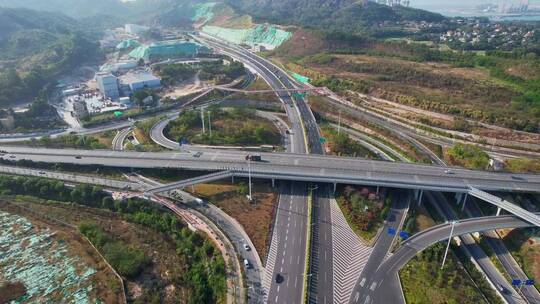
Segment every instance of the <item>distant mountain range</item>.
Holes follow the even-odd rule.
[[[237,10],[251,15],[261,20],[282,24],[290,24],[323,29],[340,30],[350,32],[361,32],[366,30],[366,27],[379,23],[387,21],[440,21],[446,19],[442,15],[422,10],[398,6],[392,7],[382,5],[369,1],[345,0],[282,0],[278,1],[270,0],[227,0],[227,2]]]

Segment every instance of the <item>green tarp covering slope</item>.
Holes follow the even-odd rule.
[[[215,36],[236,44],[244,44],[252,46],[257,45],[261,45],[269,49],[274,49],[290,38],[292,35],[291,33],[277,28],[271,25],[266,25],[260,24],[253,28],[249,29],[235,29],[212,26],[203,26],[203,32],[210,35]]]
[[[302,83],[309,83],[310,79],[311,78],[306,77],[296,73],[292,73],[292,75],[295,79],[296,80]]]
[[[191,57],[196,55],[199,53],[208,51],[207,48],[197,43],[188,41],[168,41],[170,42],[156,43],[148,45],[142,45],[138,47],[129,53],[129,56],[138,60],[140,59],[149,60],[153,58],[169,57],[174,56],[187,56]]]

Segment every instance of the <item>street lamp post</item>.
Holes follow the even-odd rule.
[[[248,200],[251,201],[252,201],[252,189],[251,172],[251,158],[248,158],[248,185],[249,191]]]
[[[452,221],[452,224],[450,234],[449,236],[447,245],[443,259],[441,267],[441,269],[443,269],[449,248],[450,244],[454,229],[455,225],[458,222],[456,221]]]

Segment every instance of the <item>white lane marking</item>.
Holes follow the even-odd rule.
[[[292,264],[292,256],[290,256],[290,259],[289,264],[293,265]]]
[[[374,291],[377,285],[377,282],[373,282],[370,287],[370,290]]]
[[[363,287],[366,281],[366,280],[365,276],[364,279],[363,277],[360,283],[360,286]]]
[[[284,264],[284,258],[283,256],[281,264]]]
[[[295,282],[294,286],[296,289],[297,285],[298,277],[295,277]]]
[[[297,264],[299,264],[300,260],[300,256],[298,256],[297,259]]]
[[[360,294],[359,292],[356,292],[355,299],[354,297],[354,302],[357,302],[359,298]]]

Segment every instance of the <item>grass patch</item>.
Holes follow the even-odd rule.
[[[213,106],[207,109],[205,121],[206,132],[202,133],[202,125],[200,111],[194,111],[186,112],[177,119],[170,122],[165,131],[168,137],[174,140],[186,140],[191,143],[199,144],[212,145],[279,145],[281,142],[281,136],[278,130],[271,121],[257,117],[254,110],[243,108],[233,108],[230,110]],[[210,115],[212,134],[209,133],[208,115]]]

